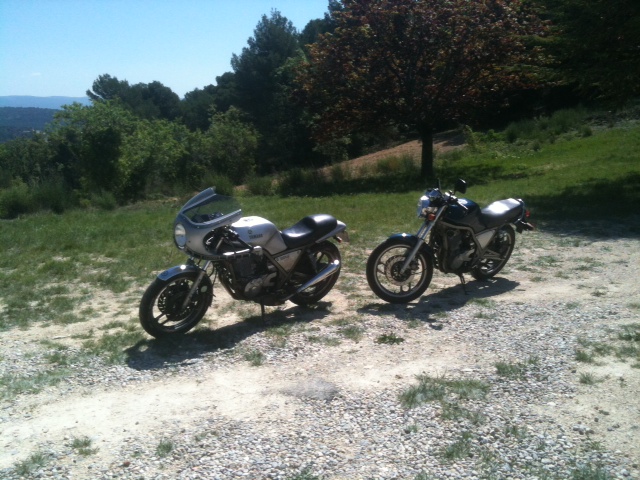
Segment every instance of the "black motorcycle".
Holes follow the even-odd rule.
[[[465,180],[457,180],[454,191],[444,192],[440,187],[427,190],[418,202],[418,217],[425,220],[415,236],[405,233],[393,235],[373,250],[367,261],[366,274],[370,288],[380,298],[391,303],[407,303],[421,296],[429,286],[435,268],[443,272],[457,274],[465,284],[464,274],[469,273],[475,278],[480,280],[492,278],[505,266],[515,246],[515,231],[534,230],[533,226],[527,221],[529,214],[523,200],[511,198],[494,202],[484,208],[469,199],[456,197],[455,192],[466,193],[466,184]]]
[[[149,334],[157,338],[184,333],[193,328],[204,316],[213,300],[215,281],[219,282],[234,299],[255,302],[261,305],[264,317],[264,305],[280,305],[288,300],[298,305],[310,305],[322,299],[335,285],[341,269],[341,254],[331,239],[341,242],[348,239],[345,224],[330,215],[320,214],[306,216],[294,225],[281,231],[269,220],[256,216],[242,216],[241,206],[234,198],[217,194],[212,187],[197,194],[182,207],[174,222],[174,241],[177,248],[189,257],[185,263],[161,272],[148,287],[141,300],[139,311],[141,325]]]

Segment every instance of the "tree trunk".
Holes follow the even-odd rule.
[[[421,131],[422,150],[421,148],[421,178],[424,180],[435,180],[434,161],[433,136],[433,128],[426,128]]]

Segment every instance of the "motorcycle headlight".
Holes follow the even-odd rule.
[[[187,240],[185,227],[181,223],[177,223],[174,228],[174,240],[178,248],[182,249],[185,247]]]
[[[431,199],[425,195],[420,198],[418,205],[417,214],[419,218],[427,218],[429,214],[437,212],[437,207],[432,206]]]

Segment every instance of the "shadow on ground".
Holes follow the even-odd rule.
[[[406,321],[418,321],[426,323],[430,327],[438,330],[443,329],[442,314],[451,311],[461,308],[471,301],[476,301],[480,299],[488,299],[515,289],[520,283],[503,278],[494,278],[486,281],[470,281],[464,285],[459,284],[441,289],[437,291],[427,290],[427,294],[421,297],[418,301],[407,304],[393,304],[382,302],[371,303],[359,309],[358,313],[373,315],[395,315],[398,319]]]
[[[321,319],[329,315],[331,302],[320,302],[312,307],[295,307],[271,311],[267,310],[264,319],[259,315],[250,317],[242,321],[216,329],[200,328],[186,334],[164,339],[148,339],[142,340],[124,351],[127,356],[127,365],[136,370],[154,370],[192,363],[202,356],[217,351],[231,349],[250,336],[257,334],[269,329],[293,324],[306,323]]]

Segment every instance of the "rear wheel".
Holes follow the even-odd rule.
[[[415,244],[411,241],[397,238],[390,238],[373,250],[368,259],[366,269],[367,280],[372,291],[380,298],[390,303],[407,303],[420,297],[427,289],[431,281],[433,273],[433,264],[432,257],[421,249],[417,253],[406,269],[402,272],[402,266]]]
[[[309,253],[309,262],[300,262],[294,275],[297,279],[296,283],[301,285],[335,261],[341,262],[341,257],[340,252],[336,245],[329,241],[325,241],[312,249]],[[325,279],[303,291],[293,296],[290,300],[297,305],[304,306],[316,303],[324,297],[334,286],[339,276],[339,270]],[[297,270],[303,268],[308,271],[303,272]]]
[[[485,280],[491,278],[504,268],[513,251],[515,244],[515,232],[511,226],[505,225],[499,229],[482,258],[480,260],[479,264],[472,269],[471,273],[473,277],[479,280]]]
[[[140,322],[145,331],[156,338],[160,338],[185,333],[195,327],[205,314],[211,304],[213,295],[211,282],[208,276],[204,276],[199,286],[185,306],[185,301],[198,276],[198,272],[189,271],[175,276],[167,281],[156,278],[147,289],[143,295],[139,309]]]

